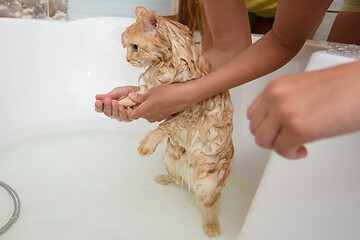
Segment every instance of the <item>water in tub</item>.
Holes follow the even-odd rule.
[[[45,239],[49,240],[64,239],[118,239],[208,239],[203,232],[200,211],[193,196],[186,188],[173,184],[166,186],[156,184],[153,180],[154,176],[166,173],[162,158],[164,144],[160,146],[152,156],[143,158],[138,155],[137,148],[139,141],[145,136],[145,132],[111,130],[94,130],[90,131],[67,132],[33,137],[0,148],[0,172],[1,180],[8,183],[18,192],[22,205],[22,211],[18,220],[9,231],[0,238],[9,240],[28,239]],[[252,195],[242,181],[233,172],[229,177],[219,202],[219,218],[223,234],[215,239],[235,239],[241,228],[251,201]],[[13,208],[11,198],[5,191],[0,191],[0,225],[5,224],[11,215]]]

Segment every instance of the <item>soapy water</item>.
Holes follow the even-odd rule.
[[[164,186],[156,184],[153,179],[157,175],[166,173],[162,158],[165,146],[161,145],[151,157],[142,157],[137,154],[138,142],[145,136],[145,132],[109,130],[93,130],[61,133],[32,137],[4,147],[0,149],[0,179],[10,184],[16,189],[22,203],[22,212],[16,224],[2,236],[5,240],[26,239],[88,239],[115,239],[208,239],[202,231],[201,213],[192,194],[187,188],[174,184]],[[231,173],[223,190],[219,204],[219,219],[223,234],[216,239],[235,239],[240,231],[253,196],[243,182],[235,173]],[[9,216],[7,211],[0,211],[0,226],[8,220]],[[12,205],[4,201],[0,192],[0,209],[6,209]]]

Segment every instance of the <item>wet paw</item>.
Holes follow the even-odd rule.
[[[161,185],[167,185],[171,183],[174,183],[175,182],[172,177],[171,177],[168,175],[159,175],[154,178],[155,182]]]
[[[152,154],[156,149],[157,145],[156,145],[151,141],[147,141],[146,138],[141,141],[139,146],[138,149],[138,153],[143,156],[147,156]]]
[[[211,238],[211,237],[215,237],[221,235],[221,232],[220,227],[218,222],[217,221],[215,222],[210,222],[204,223],[203,228],[204,231],[207,236]]]

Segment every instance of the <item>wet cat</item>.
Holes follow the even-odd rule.
[[[157,183],[165,185],[172,183],[185,184],[193,191],[202,211],[203,229],[209,237],[220,235],[220,228],[218,220],[216,203],[219,199],[221,190],[230,171],[232,165],[233,151],[232,134],[233,126],[232,122],[233,108],[228,90],[192,106],[177,114],[170,117],[164,121],[154,130],[150,131],[137,148],[140,155],[151,155],[161,141],[167,138],[167,147],[165,153],[164,160],[168,175],[161,175],[154,178]],[[139,80],[144,80],[140,91],[144,92],[153,87],[166,83],[174,83],[190,81],[201,77],[209,73],[212,68],[210,63],[202,55],[195,43],[187,27],[177,22],[169,20],[157,15],[152,11],[148,11],[143,7],[136,7],[136,22],[126,29],[122,36],[123,46],[127,48],[126,59],[133,65],[139,67],[146,67],[145,72],[140,75]],[[129,98],[125,98],[119,103],[128,106],[134,105]]]

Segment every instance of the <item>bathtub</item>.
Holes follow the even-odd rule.
[[[0,180],[14,188],[20,197],[21,211],[18,221],[1,237],[6,240],[23,239],[207,239],[202,232],[200,213],[191,194],[184,188],[176,186],[160,186],[154,183],[153,176],[166,172],[161,161],[163,145],[150,157],[142,158],[136,154],[137,143],[156,125],[140,120],[129,123],[121,123],[94,112],[94,96],[98,93],[105,93],[117,86],[135,84],[141,71],[129,65],[125,59],[125,51],[120,44],[120,36],[123,30],[135,20],[129,18],[91,18],[70,22],[59,22],[34,20],[0,19],[0,110]],[[235,109],[233,138],[235,147],[234,167],[219,203],[222,235],[216,239],[355,239],[360,236],[360,167],[359,150],[360,134],[356,133],[308,144],[309,157],[298,161],[289,161],[270,151],[257,147],[250,133],[245,113],[248,106],[269,80],[281,75],[313,70],[356,60],[360,52],[357,46],[339,45],[320,42],[308,41],[296,57],[282,68],[266,76],[231,90],[231,95]],[[12,202],[6,191],[0,190],[0,225],[5,224],[13,210]],[[253,36],[254,42],[261,36]]]

